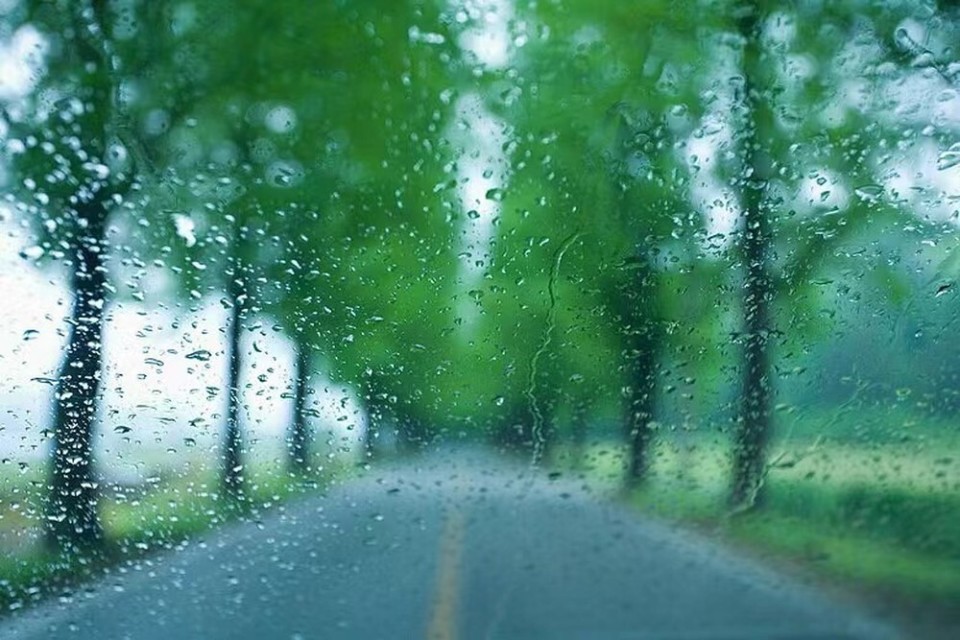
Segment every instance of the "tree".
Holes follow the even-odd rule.
[[[813,276],[841,255],[845,244],[856,238],[860,243],[885,225],[895,229],[913,204],[895,190],[885,188],[884,163],[890,159],[883,151],[890,139],[902,136],[902,123],[891,117],[883,96],[895,91],[901,78],[882,71],[884,64],[897,58],[880,34],[899,34],[906,8],[894,5],[872,7],[867,11],[837,5],[799,4],[791,9],[802,30],[788,42],[776,34],[778,21],[786,15],[763,2],[731,4],[732,27],[742,43],[738,92],[737,142],[739,163],[732,181],[742,209],[736,255],[742,271],[740,393],[735,429],[730,502],[736,511],[762,504],[765,478],[772,467],[766,452],[774,429],[772,413],[778,346],[797,343],[804,333],[815,330],[807,321]],[[815,74],[794,71],[788,58],[801,50],[822,66]],[[855,76],[867,86],[870,99],[853,104],[843,92]],[[812,176],[821,187],[818,201],[801,197]],[[852,63],[855,54],[869,55],[874,61],[867,73]],[[777,327],[776,317],[790,319]],[[805,112],[819,117],[802,117]]]
[[[96,549],[104,539],[97,513],[98,481],[94,468],[93,439],[102,367],[102,338],[107,297],[108,228],[115,212],[132,207],[128,199],[137,182],[121,135],[118,93],[121,79],[113,58],[127,62],[114,47],[109,12],[104,2],[54,3],[29,2],[22,5],[23,23],[38,26],[49,44],[38,87],[18,104],[7,105],[4,115],[11,133],[21,141],[10,158],[27,189],[22,205],[50,238],[40,244],[52,247],[54,238],[62,249],[49,252],[62,258],[70,274],[68,285],[73,297],[66,348],[57,379],[53,417],[49,491],[44,522],[46,543],[54,550]]]
[[[769,92],[760,85],[760,65],[762,60],[758,30],[761,24],[756,6],[746,6],[742,11],[738,24],[739,32],[744,40],[743,59],[743,120],[740,136],[744,164],[741,184],[742,227],[740,233],[740,257],[744,272],[743,286],[742,377],[741,397],[735,437],[731,502],[736,506],[754,503],[758,498],[765,469],[765,454],[771,430],[771,362],[770,345],[772,330],[770,305],[773,295],[773,285],[769,271],[771,232],[769,219],[771,206],[767,191],[771,177],[771,160],[768,156],[768,142],[773,124],[769,103]]]
[[[703,72],[694,65],[700,53],[692,29],[713,25],[692,7],[677,8],[662,4],[642,5],[610,2],[591,5],[538,5],[536,19],[550,25],[551,38],[528,43],[522,51],[518,84],[525,92],[523,98],[499,107],[516,129],[517,153],[516,182],[530,180],[551,205],[549,226],[568,231],[578,224],[590,255],[570,270],[583,275],[581,290],[572,294],[583,309],[603,308],[591,323],[614,343],[617,376],[601,385],[623,396],[621,437],[626,449],[626,483],[633,487],[645,475],[661,394],[659,382],[668,350],[663,311],[673,291],[663,286],[667,275],[691,261],[700,236],[680,229],[690,217],[689,164],[682,145],[700,108],[698,98]]]

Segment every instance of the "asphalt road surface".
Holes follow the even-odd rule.
[[[380,468],[331,490],[326,497],[304,498],[272,511],[262,522],[236,524],[214,532],[179,551],[143,561],[62,602],[51,601],[0,624],[0,638],[129,640],[208,639],[488,639],[724,639],[881,639],[898,637],[892,630],[824,596],[705,539],[643,518],[571,480],[555,479],[489,458],[450,455]]]

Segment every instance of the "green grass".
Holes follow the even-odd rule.
[[[960,441],[957,437],[954,421],[950,418],[930,415],[918,415],[915,408],[905,403],[872,404],[868,402],[856,402],[845,406],[794,411],[786,410],[779,415],[779,434],[786,439],[799,439],[809,441],[819,438],[828,439],[832,442],[870,447],[878,445],[897,445],[951,442],[955,447]]]
[[[765,549],[777,551],[792,559],[815,567],[850,584],[857,584],[885,594],[904,596],[911,600],[935,600],[945,604],[955,602],[960,598],[960,564],[955,560],[945,559],[937,555],[905,547],[878,536],[854,532],[841,528],[826,528],[810,521],[781,515],[753,514],[732,520],[728,525],[729,534],[736,540],[760,545]]]
[[[201,466],[187,466],[184,471],[152,484],[141,487],[105,491],[101,498],[101,519],[106,539],[104,548],[89,556],[75,554],[53,555],[37,544],[26,545],[15,553],[7,553],[0,557],[0,616],[53,595],[64,597],[85,581],[103,575],[119,565],[136,562],[144,555],[170,549],[229,521],[239,519],[257,519],[274,506],[297,496],[323,490],[335,479],[343,476],[345,467],[328,468],[311,477],[295,478],[273,465],[260,464],[249,472],[245,500],[239,505],[220,498],[215,491],[218,485],[215,471]],[[8,477],[3,498],[16,497],[16,503],[3,501],[0,522],[8,539],[32,529],[35,537],[42,508],[41,483],[26,484]]]
[[[664,518],[704,527],[752,550],[781,555],[825,575],[864,589],[916,601],[932,599],[944,603],[960,601],[960,540],[956,536],[960,511],[960,499],[930,501],[928,496],[898,496],[894,503],[906,498],[916,502],[915,507],[902,513],[891,512],[882,491],[862,489],[843,491],[783,483],[771,488],[764,508],[733,516],[709,492],[649,487],[635,492],[627,499],[635,506]],[[930,514],[930,519],[917,518],[920,513]]]
[[[646,485],[624,497],[631,505],[660,517],[702,528],[748,550],[788,561],[824,577],[867,594],[883,595],[896,602],[938,604],[956,616],[954,603],[960,601],[960,498],[954,442],[939,442],[920,447],[910,443],[867,445],[828,443],[795,448],[782,458],[791,461],[785,467],[771,469],[766,484],[766,499],[762,508],[732,516],[725,503],[729,476],[726,448],[721,441],[690,437],[682,445],[659,443]],[[576,467],[588,479],[614,486],[622,479],[622,453],[617,446],[596,445]]]

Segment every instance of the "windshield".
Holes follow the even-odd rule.
[[[960,302],[960,8],[949,2],[711,0],[628,2],[620,0],[170,0],[0,0],[0,636],[7,638],[591,638],[954,638],[960,630],[960,348],[954,335]]]

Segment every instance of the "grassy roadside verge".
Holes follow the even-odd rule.
[[[35,543],[16,553],[0,555],[0,617],[54,596],[67,602],[84,583],[120,570],[153,554],[176,548],[228,522],[239,520],[257,520],[274,508],[298,496],[320,493],[347,474],[347,465],[329,467],[309,476],[295,477],[270,465],[261,465],[250,469],[245,500],[238,505],[220,499],[216,493],[217,475],[214,470],[201,467],[135,488],[114,488],[103,492],[101,499],[101,518],[106,540],[105,547],[94,555],[82,556],[71,554],[53,555]],[[37,527],[37,519],[42,511],[42,496],[37,492],[20,491],[21,498],[17,504],[18,518],[5,514],[8,525]]]
[[[826,445],[815,456],[771,473],[764,508],[734,515],[726,508],[726,453],[722,446],[698,442],[693,448],[659,444],[649,479],[643,487],[621,496],[629,505],[659,518],[694,528],[746,552],[881,610],[923,638],[960,637],[960,495],[953,476],[944,477],[935,461],[943,458],[942,446],[931,452],[890,447],[865,450]],[[607,446],[588,452],[578,464],[569,458],[565,466],[590,481],[612,486],[621,480],[621,456],[618,447]]]
[[[792,511],[789,504],[778,503],[773,495],[764,510],[731,516],[716,504],[703,496],[672,490],[667,491],[650,488],[634,492],[626,498],[633,506],[668,520],[687,523],[706,529],[753,551],[779,555],[823,575],[838,579],[847,584],[890,597],[931,607],[937,605],[947,608],[960,601],[960,560],[942,539],[933,547],[905,540],[889,529],[884,530],[882,523],[886,516],[881,509],[864,508],[858,512],[843,506],[851,494],[832,495],[828,492],[781,485],[775,492],[806,492],[811,500],[836,506],[836,512],[825,511],[826,517]],[[939,522],[917,520],[918,539],[931,534]],[[956,517],[958,505],[946,517]]]

